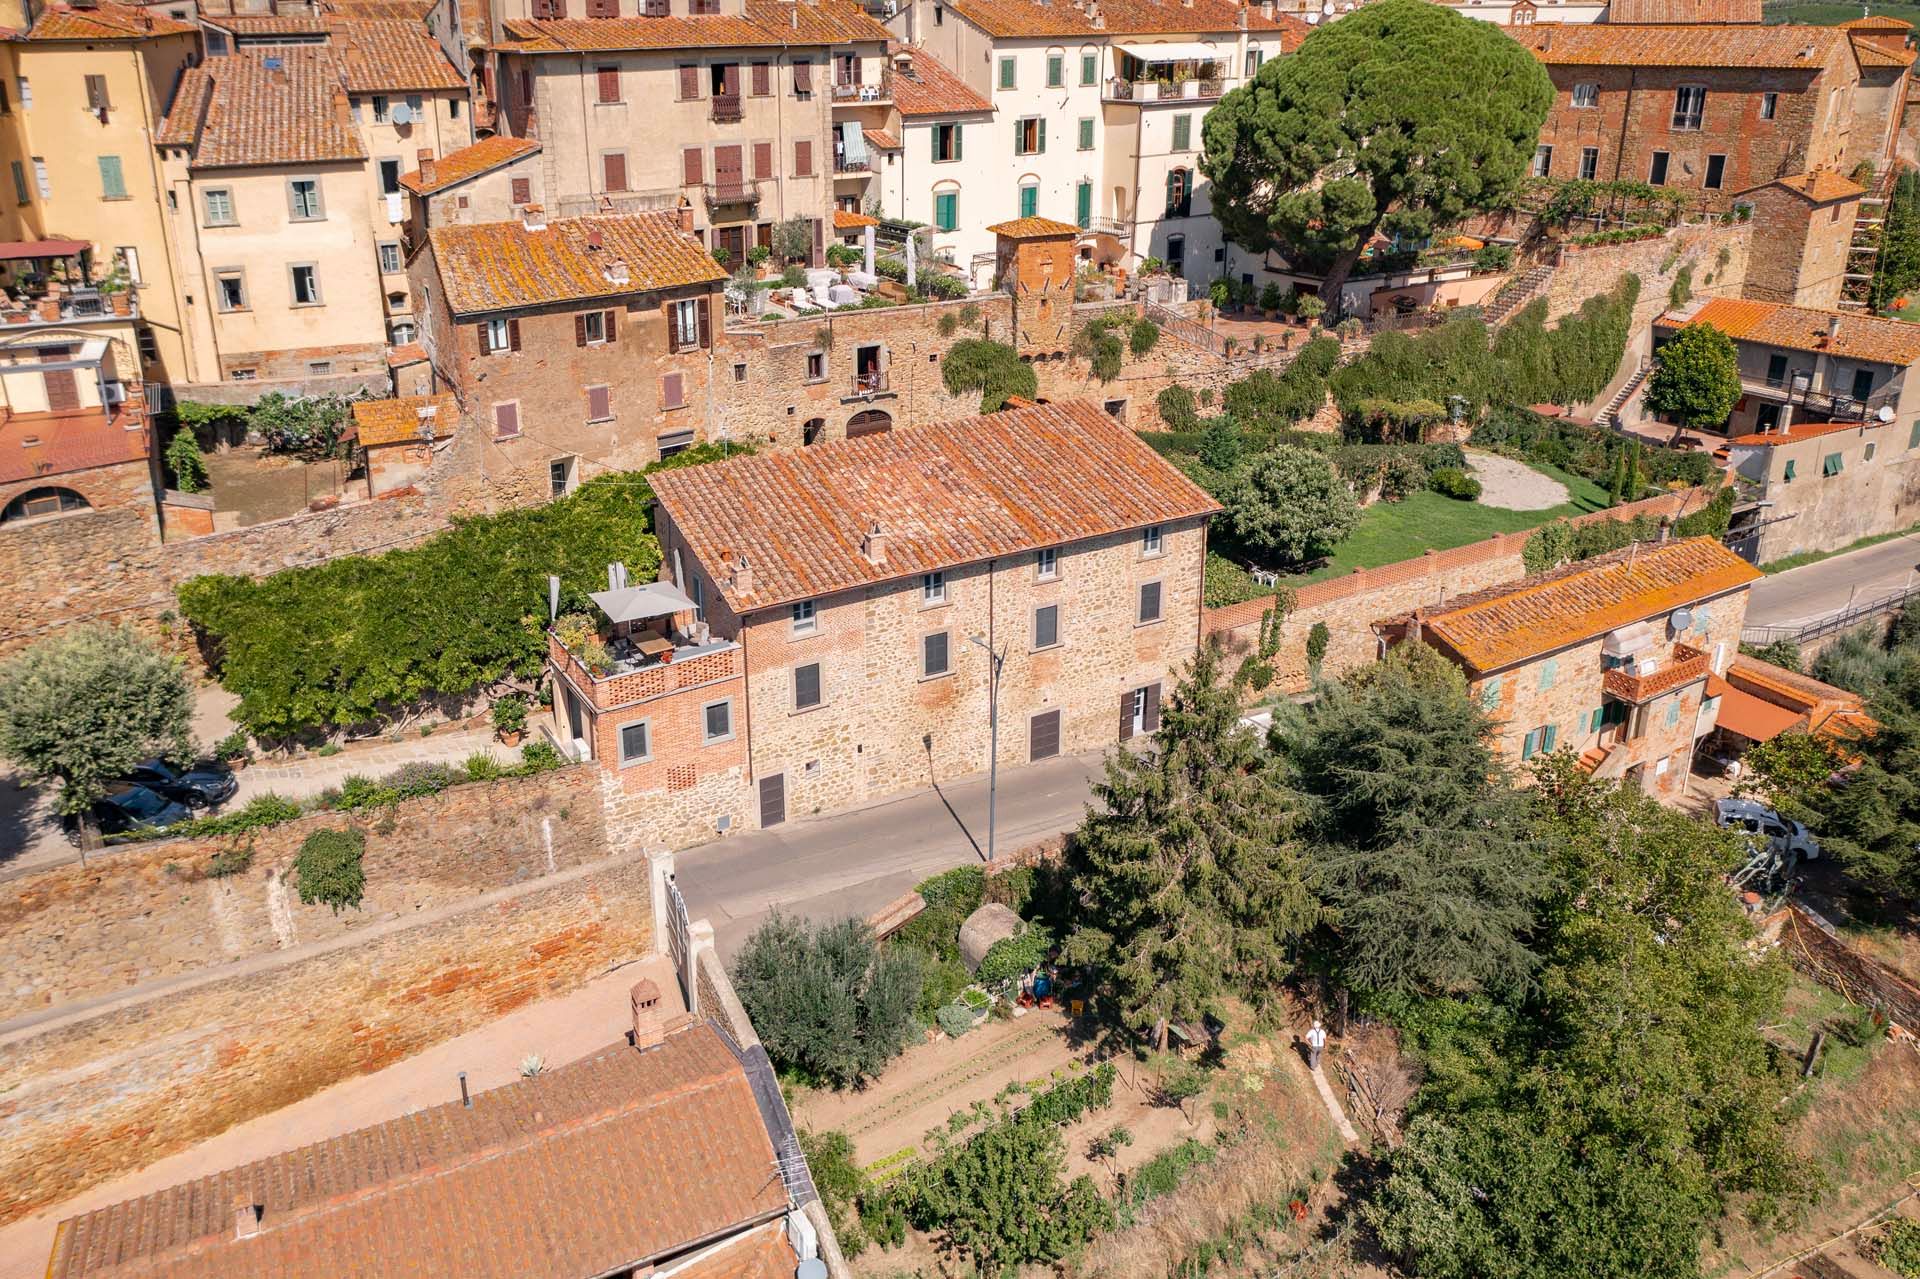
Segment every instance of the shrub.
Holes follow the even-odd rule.
[[[205,460],[195,432],[190,427],[182,426],[176,432],[165,452],[165,463],[174,476],[175,486],[179,492],[191,494],[204,491],[208,486],[209,478]]]
[[[933,957],[924,965],[922,989],[917,1014],[922,1022],[935,1023],[940,1009],[955,1001],[973,978],[959,958]],[[897,945],[898,941],[889,941],[889,945]]]
[[[467,780],[476,781],[492,780],[500,776],[505,770],[496,758],[486,751],[476,751],[468,756],[460,766]]]
[[[865,922],[853,919],[820,926],[775,913],[749,937],[734,961],[734,980],[739,996],[774,1061],[842,1088],[873,1076],[900,1052],[913,1026],[923,987],[923,957],[911,947],[879,947]]]
[[[939,958],[958,960],[958,932],[967,917],[985,901],[985,873],[979,866],[961,866],[934,876],[915,886],[927,908],[894,934],[894,943],[917,947]]]
[[[1880,1265],[1905,1279],[1920,1279],[1920,1223],[1897,1217],[1888,1221],[1881,1229],[1873,1246],[1873,1256]]]
[[[246,759],[250,760],[252,756],[250,741],[245,731],[237,729],[217,742],[213,749],[214,757],[225,760]]]
[[[1088,362],[1092,375],[1103,383],[1112,381],[1119,373],[1124,363],[1126,348],[1116,330],[1128,323],[1122,316],[1106,315],[1095,318],[1084,325],[1074,339],[1073,354]]]
[[[979,339],[965,339],[953,344],[942,362],[942,380],[947,390],[955,395],[970,390],[981,392],[980,413],[997,412],[1011,395],[1031,399],[1037,396],[1037,377],[1032,366],[1021,361],[1014,348],[1005,344]]]
[[[243,873],[251,866],[255,850],[250,839],[243,843],[217,852],[209,860],[205,873],[207,878],[224,878]]]
[[[1429,477],[1429,485],[1433,490],[1446,496],[1465,501],[1477,500],[1483,491],[1481,483],[1463,470],[1451,467],[1435,469]]]
[[[1260,295],[1260,306],[1262,310],[1270,312],[1279,312],[1283,306],[1283,297],[1282,292],[1277,283],[1269,281],[1262,289]]]
[[[497,732],[509,735],[523,732],[526,726],[528,711],[527,702],[524,696],[519,694],[509,694],[494,701],[491,708],[492,723]]]
[[[362,900],[365,880],[362,861],[365,840],[360,830],[348,828],[316,830],[304,840],[296,857],[294,867],[298,893],[303,903],[325,902],[337,913],[345,907],[359,908]]]
[[[1402,500],[1425,487],[1428,479],[1427,470],[1417,458],[1401,452],[1397,452],[1388,458],[1380,473],[1380,492],[1382,497],[1391,501]]]
[[[521,760],[521,767],[528,772],[535,773],[560,768],[568,762],[550,741],[541,738],[530,742],[522,747]]]
[[[1194,392],[1181,384],[1172,384],[1163,389],[1156,398],[1156,406],[1162,421],[1171,429],[1182,431],[1194,429],[1198,421]]]
[[[755,244],[746,251],[746,259],[749,264],[758,267],[764,265],[771,258],[771,249],[765,245]]]
[[[1227,387],[1222,409],[1249,431],[1278,431],[1313,415],[1325,401],[1329,377],[1340,357],[1340,343],[1332,338],[1317,338],[1305,346],[1280,375],[1261,368]]]
[[[201,817],[171,828],[165,833],[169,836],[210,836],[238,834],[286,822],[302,815],[302,808],[297,801],[269,792],[255,797],[242,807],[216,816]]]
[[[1350,489],[1325,456],[1305,447],[1283,445],[1257,457],[1224,501],[1235,533],[1250,547],[1290,564],[1300,564],[1324,555],[1349,534],[1358,522],[1361,513]]]
[[[1319,319],[1325,312],[1327,308],[1325,301],[1313,294],[1306,294],[1299,297],[1297,305],[1297,314],[1303,319],[1310,321]]]
[[[1223,475],[1232,472],[1239,462],[1243,451],[1244,437],[1236,422],[1230,416],[1222,415],[1209,420],[1201,442],[1199,453],[1200,460],[1212,470]]]
[[[959,325],[959,317],[954,313],[949,311],[942,314],[936,324],[937,330],[942,337],[951,337]]]
[[[723,246],[716,245],[711,251],[711,256],[716,263],[724,268],[731,264],[731,255],[730,250]]]
[[[1476,252],[1473,260],[1475,269],[1488,273],[1508,270],[1513,264],[1513,248],[1507,245],[1487,244]]]
[[[999,940],[992,945],[983,957],[975,978],[981,985],[990,987],[1017,980],[1044,963],[1053,941],[1047,929],[1035,923],[1028,923],[1016,936]]]
[[[1316,621],[1311,628],[1306,641],[1305,652],[1309,671],[1317,673],[1323,661],[1330,642],[1330,631],[1324,621]]]
[[[856,1257],[865,1249],[867,1241],[855,1214],[855,1206],[867,1180],[854,1159],[854,1145],[844,1132],[833,1130],[818,1134],[802,1129],[797,1135],[813,1183],[844,1251],[851,1257]]]
[[[935,1020],[941,1031],[950,1038],[959,1038],[972,1029],[975,1024],[973,1012],[965,1005],[956,1001],[942,1006],[936,1011]]]
[[[803,260],[809,257],[812,245],[812,226],[807,218],[797,215],[775,224],[771,238],[771,246],[775,255],[785,261]]]
[[[779,279],[781,286],[787,288],[800,288],[806,286],[806,277],[804,269],[796,264],[785,267]]]
[[[1151,320],[1143,316],[1135,319],[1129,328],[1128,349],[1135,358],[1143,357],[1150,352],[1157,344],[1160,334],[1159,326]]]

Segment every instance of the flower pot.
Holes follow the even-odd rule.
[[[674,655],[674,650],[669,648],[661,652],[659,659],[662,665],[669,664],[672,662]]]
[[[496,733],[497,739],[504,745],[511,747],[520,745],[525,733],[521,730],[506,731],[502,730]]]
[[[245,769],[249,762],[247,756],[237,756],[228,759],[225,761],[230,770],[236,773]]]

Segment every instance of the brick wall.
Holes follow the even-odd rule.
[[[1563,245],[1546,288],[1550,324],[1576,311],[1587,299],[1610,290],[1624,274],[1633,273],[1641,282],[1630,330],[1637,339],[1658,315],[1669,309],[1672,284],[1682,268],[1691,270],[1691,290],[1694,297],[1740,297],[1747,277],[1753,242],[1759,233],[1755,222],[1675,227],[1662,237],[1623,244],[1582,247]]]
[[[1746,194],[1754,207],[1754,234],[1743,297],[1822,309],[1837,307],[1842,290],[1855,219],[1860,206],[1858,197],[1816,204],[1783,184],[1771,184]]]

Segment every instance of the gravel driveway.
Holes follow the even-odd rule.
[[[1468,451],[1469,468],[1482,485],[1481,505],[1524,511],[1549,509],[1568,502],[1571,496],[1565,485],[1513,459],[1486,452]]]

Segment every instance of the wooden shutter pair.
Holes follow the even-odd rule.
[[[496,425],[496,435],[501,438],[516,437],[520,432],[517,402],[505,402],[494,405],[494,413]]]
[[[576,346],[585,347],[589,342],[587,330],[588,313],[576,313],[575,320]],[[615,312],[610,309],[601,312],[603,319],[603,341],[610,346],[615,340]]]
[[[625,156],[618,153],[611,153],[603,156],[603,166],[604,190],[611,192],[623,192],[628,189]]]
[[[661,382],[661,408],[678,408],[684,406],[684,381],[682,373],[674,372],[663,376]]]
[[[795,176],[804,178],[813,176],[812,153],[812,145],[810,140],[795,140]]]
[[[681,100],[693,100],[699,98],[699,68],[694,65],[682,65],[678,68],[679,78],[679,96]]]
[[[597,67],[598,100],[602,103],[616,103],[620,101],[619,67],[610,65]],[[591,0],[595,4],[607,3],[610,8],[612,0]]]
[[[689,186],[698,186],[704,182],[704,166],[702,150],[698,147],[683,148],[683,183]]]
[[[602,385],[588,388],[588,415],[590,421],[603,421],[612,417],[610,402],[610,387]]]
[[[511,319],[507,322],[508,342],[506,350],[516,352],[521,351],[520,327],[517,319]],[[482,322],[476,326],[478,335],[479,348],[482,354],[496,353],[497,348],[490,347],[488,323]]]
[[[751,91],[754,96],[764,97],[770,95],[770,64],[763,62],[756,62],[751,65]]]
[[[512,178],[511,183],[511,202],[516,205],[524,205],[531,202],[530,178]]]
[[[755,179],[767,179],[773,177],[772,143],[764,142],[753,143],[753,175]]]
[[[1147,686],[1142,690],[1130,690],[1123,694],[1121,701],[1120,728],[1120,740],[1129,740],[1134,734],[1134,702],[1137,694],[1144,694],[1141,721],[1141,733],[1151,733],[1157,730],[1159,722],[1160,685],[1156,683]]]
[[[812,91],[811,74],[811,61],[800,60],[793,63],[793,72],[794,92],[798,95],[810,95]]]

